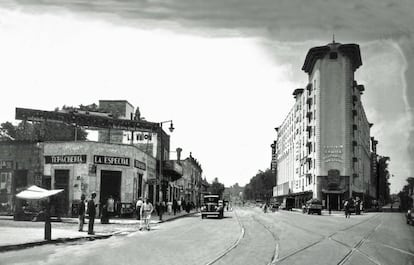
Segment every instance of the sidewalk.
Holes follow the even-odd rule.
[[[0,216],[0,252],[15,250],[52,243],[61,243],[79,240],[88,240],[105,239],[117,234],[127,234],[133,232],[138,231],[140,221],[131,218],[127,219],[116,218],[110,219],[110,224],[101,224],[99,219],[95,219],[95,223],[94,227],[95,235],[89,235],[85,232],[78,232],[78,218],[62,218],[62,222],[52,222],[52,240],[48,241],[44,240],[44,222],[18,221],[14,221],[12,216]],[[174,220],[178,218],[197,213],[195,210],[188,213],[183,211],[174,215],[163,215],[162,222],[157,215],[152,215],[151,220],[151,224],[161,223]],[[87,230],[87,223],[84,227],[84,231]]]

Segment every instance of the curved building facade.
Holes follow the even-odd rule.
[[[358,196],[364,199],[374,195],[372,190],[370,166],[370,124],[367,119],[361,100],[364,87],[356,82],[354,76],[355,71],[362,65],[359,46],[355,44],[342,44],[333,42],[325,46],[315,47],[309,50],[302,68],[308,75],[308,83],[305,88],[299,88],[294,90],[295,103],[288,115],[277,130],[278,133],[274,152],[277,176],[274,196],[278,198],[289,196],[294,196],[298,207],[307,200],[311,198],[322,199],[325,208],[340,209],[344,199]]]

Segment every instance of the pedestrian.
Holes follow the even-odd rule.
[[[174,198],[172,207],[173,209],[174,214],[175,216],[178,209],[179,205],[177,202],[177,199],[176,201]]]
[[[136,203],[136,208],[137,220],[141,220],[141,208],[143,204],[143,202],[142,197],[139,197],[138,201]]]
[[[350,202],[351,201],[347,200],[344,202],[344,206],[345,216],[346,218],[350,218]]]
[[[167,203],[167,211],[170,216],[172,213],[172,207],[173,203],[170,201],[168,202]]]
[[[81,196],[81,201],[78,207],[79,223],[79,227],[78,231],[82,232],[83,230],[83,226],[85,222],[85,196],[83,193]]]
[[[144,221],[144,226],[149,232],[150,228],[150,224],[151,214],[152,213],[154,209],[152,203],[148,200],[150,199],[146,199],[141,208],[141,214],[142,218]],[[140,231],[141,230],[144,228],[140,227]]]
[[[109,215],[107,208],[108,207],[106,203],[104,203],[102,207],[101,214],[101,224],[109,224],[109,218],[108,213]]]
[[[96,196],[96,194],[94,191],[91,195],[91,199],[88,201],[87,208],[87,213],[89,217],[88,230],[88,234],[93,235],[94,235],[94,223],[96,212],[96,206],[94,200]]]
[[[165,208],[164,204],[165,205],[164,201],[162,201],[158,203],[157,206],[157,212],[159,216],[159,220],[162,221],[162,216],[164,212],[164,206]]]
[[[108,216],[108,220],[109,222],[109,217],[111,217],[115,215],[114,213],[115,209],[115,202],[112,196],[113,195],[110,195],[107,201],[107,208]]]

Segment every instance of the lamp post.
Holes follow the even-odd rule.
[[[159,198],[161,202],[163,200],[162,181],[162,163],[164,159],[164,155],[162,135],[162,125],[169,122],[170,124],[169,131],[172,133],[174,131],[173,122],[172,120],[169,120],[165,121],[159,122],[159,126],[158,128],[159,132],[160,146],[159,168],[160,190],[159,194],[160,198]],[[156,188],[155,191],[156,193]]]

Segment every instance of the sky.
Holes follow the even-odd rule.
[[[356,71],[356,80],[366,88],[362,99],[368,119],[373,124],[370,134],[379,140],[378,154],[391,157],[391,192],[398,192],[414,171],[414,36],[413,23],[414,3],[409,0],[324,1],[272,0],[180,0],[94,1],[72,0],[60,1],[44,0],[40,1],[0,1],[0,8],[0,122],[14,121],[15,107],[49,110],[62,106],[98,103],[98,99],[124,99],[140,109],[142,117],[154,122],[173,120],[176,129],[171,135],[171,149],[182,147],[184,158],[190,153],[201,163],[204,176],[210,181],[216,177],[227,186],[237,183],[244,185],[259,171],[270,167],[271,153],[270,145],[276,137],[275,128],[281,124],[294,103],[293,89],[307,85],[307,75],[301,70],[306,54],[310,48],[331,43],[333,33],[337,42],[360,44],[363,65]]]

